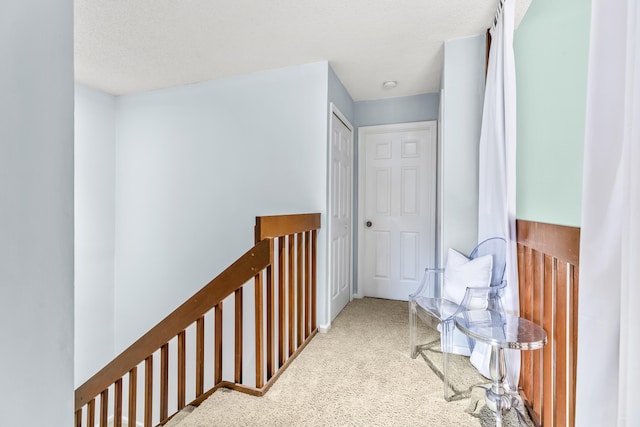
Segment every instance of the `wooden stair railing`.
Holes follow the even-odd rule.
[[[142,420],[145,427],[164,424],[187,404],[197,406],[221,386],[258,396],[263,395],[317,332],[316,311],[316,261],[317,231],[320,227],[320,213],[257,217],[255,231],[256,242],[255,246],[123,352],[75,391],[75,427],[95,427],[98,414],[97,426],[104,427],[112,421],[114,427],[121,427],[126,414],[128,427],[135,427],[137,420]],[[251,313],[244,313],[243,293],[249,286],[254,293],[255,386],[243,384],[243,316],[251,317]],[[223,338],[223,309],[233,311],[233,381],[223,379],[223,345],[228,345]],[[227,307],[227,298],[233,298],[233,307]],[[206,336],[211,336],[212,344],[206,345]],[[186,361],[194,361],[193,370]]]
[[[535,425],[559,427],[575,426],[575,404],[578,321],[578,282],[580,228],[517,220],[518,259],[520,300],[520,315],[542,326],[547,333],[548,343],[541,351],[522,352],[520,387]]]

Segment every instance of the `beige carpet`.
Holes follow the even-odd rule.
[[[421,356],[414,360],[409,357],[408,332],[408,310],[406,302],[366,298],[351,302],[336,319],[328,333],[317,335],[263,397],[255,397],[226,389],[220,390],[182,420],[174,424],[180,427],[238,426],[462,426],[496,425],[487,407],[469,412],[468,384],[472,385],[480,379],[464,357],[454,361],[456,389],[463,394],[455,401],[447,403],[443,398],[443,384]],[[434,363],[439,363],[437,353],[426,356]],[[422,336],[428,340],[437,338],[437,334],[432,332],[433,336]]]

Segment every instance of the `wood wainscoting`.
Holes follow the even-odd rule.
[[[538,425],[559,427],[575,425],[575,393],[576,387],[578,284],[580,228],[517,220],[517,231],[520,307],[520,315],[544,327],[549,341],[542,351],[522,352],[520,388],[533,419]]]

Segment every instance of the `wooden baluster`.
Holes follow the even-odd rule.
[[[129,372],[129,381],[128,404],[128,427],[136,427],[137,391],[137,367],[133,367]]]
[[[186,404],[186,332],[183,330],[178,334],[177,339],[177,401],[178,411],[184,408]]]
[[[306,274],[305,287],[305,316],[304,320],[305,328],[305,336],[308,337],[311,333],[311,282],[311,259],[310,261],[311,253],[311,232],[307,231],[305,234],[304,266],[304,268]]]
[[[287,258],[288,264],[288,297],[289,301],[288,310],[288,351],[287,358],[291,356],[296,348],[294,346],[295,342],[295,337],[294,333],[295,329],[295,296],[294,275],[295,271],[294,256],[294,235],[288,235],[288,254]]]
[[[256,388],[261,389],[264,384],[264,377],[263,368],[264,360],[263,337],[263,290],[262,271],[255,276],[254,294],[255,292],[255,338],[256,382]]]
[[[169,365],[169,344],[167,343],[161,347],[160,374],[160,421],[165,420],[168,416],[168,397]]]
[[[100,419],[99,423],[100,427],[107,427],[108,421],[108,409],[109,405],[108,398],[109,393],[107,388],[101,392],[100,403]]]
[[[122,427],[122,399],[123,401],[122,384],[123,382],[121,378],[115,382],[114,387],[114,427]]]
[[[204,316],[202,316],[196,320],[196,397],[198,397],[204,393],[204,341]]]
[[[243,314],[243,288],[241,287],[235,291],[235,340],[234,345],[235,349],[234,354],[234,368],[235,372],[234,375],[235,383],[242,384],[242,360],[243,346],[242,342],[243,336],[243,322],[242,318]]]
[[[215,325],[214,348],[215,361],[214,362],[214,386],[222,382],[222,372],[223,336],[223,302],[221,302],[215,306]]]
[[[82,409],[80,409],[75,412],[75,427],[82,427],[82,417],[83,413]]]
[[[145,360],[145,377],[144,400],[144,427],[152,427],[153,389],[153,355],[149,355]]]
[[[91,427],[95,426],[95,398],[88,402],[87,407],[87,416],[86,421],[87,427]]]
[[[304,318],[303,312],[304,304],[303,299],[304,295],[303,264],[303,234],[301,233],[296,234],[297,246],[297,275],[296,279],[297,285],[297,344],[296,348],[302,344],[304,340],[304,324],[303,326]]]
[[[266,352],[267,374],[267,380],[271,379],[275,372],[274,363],[274,326],[275,322],[274,313],[275,308],[274,303],[274,282],[273,278],[274,272],[273,266],[274,260],[274,243],[271,239],[271,260],[269,265],[266,270]]]
[[[312,277],[311,288],[311,315],[312,329],[314,332],[317,328],[316,300],[317,296],[317,254],[317,230],[313,229],[312,232],[312,244],[311,242],[312,253],[311,258],[312,256],[311,273]]]
[[[286,351],[286,305],[285,260],[285,237],[279,237],[278,240],[278,326],[279,362],[280,368],[284,364],[287,358],[285,353]]]

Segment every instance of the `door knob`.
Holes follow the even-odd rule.
[[[366,224],[366,225],[369,229],[372,225],[372,222],[371,221],[367,221]]]

